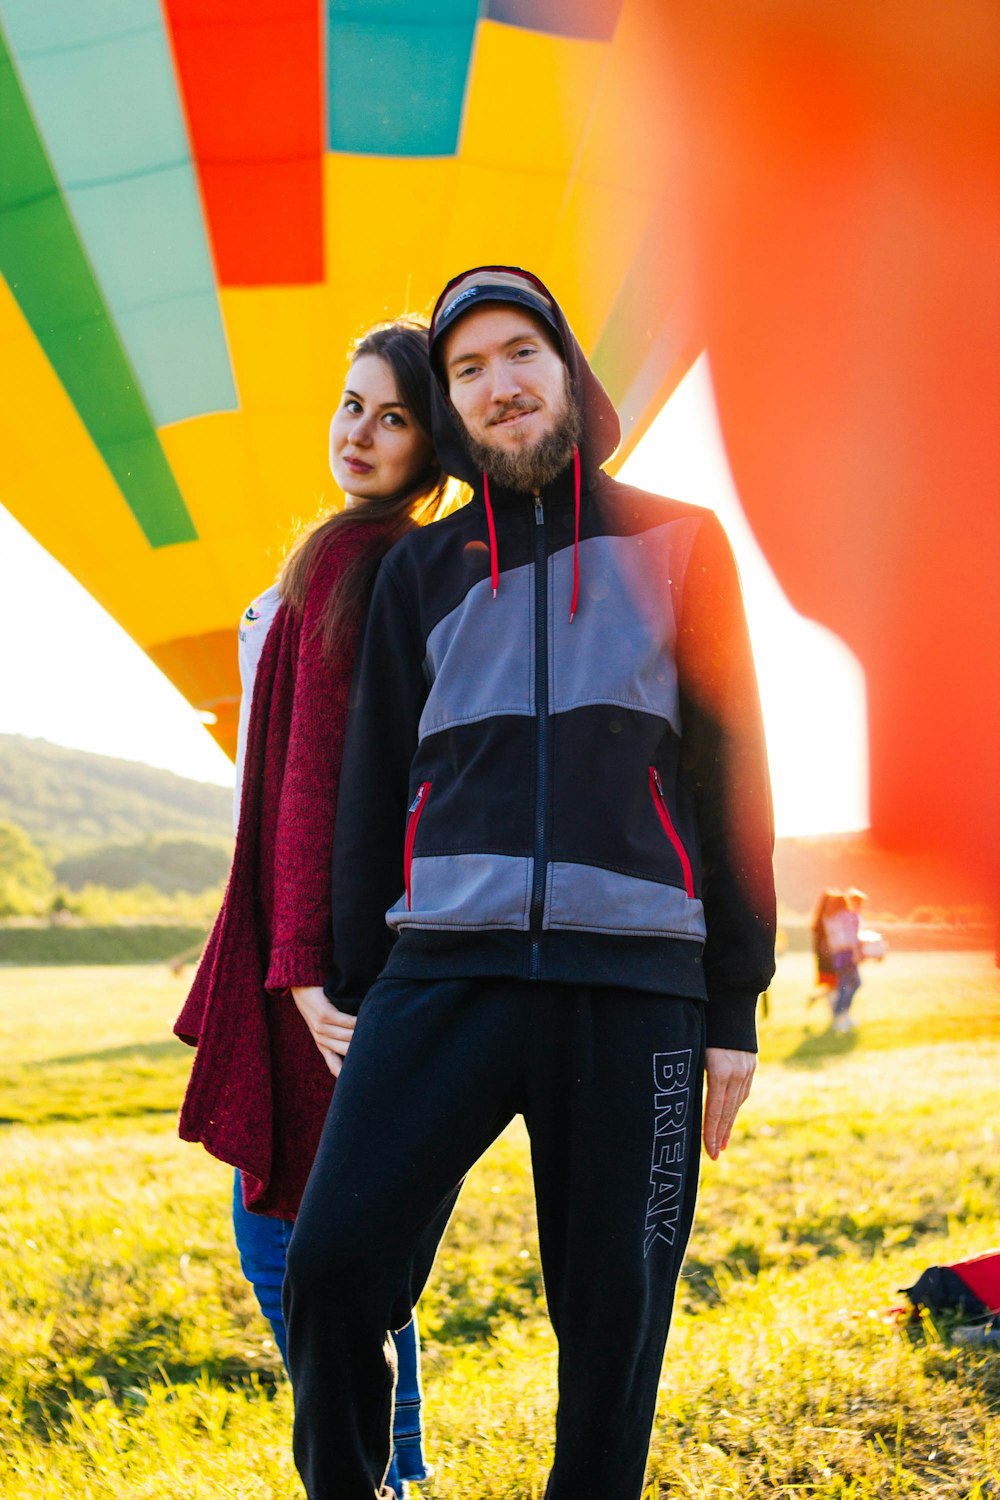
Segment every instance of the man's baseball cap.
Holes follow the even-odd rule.
[[[502,302],[521,306],[541,317],[553,330],[559,350],[564,354],[562,336],[553,302],[543,286],[534,276],[518,267],[486,266],[471,269],[450,281],[436,303],[430,326],[430,345],[432,356],[439,340],[460,318],[480,304]]]

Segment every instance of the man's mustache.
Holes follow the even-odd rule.
[[[493,425],[504,420],[516,412],[530,413],[536,411],[540,408],[541,403],[527,398],[515,398],[497,411],[489,420],[487,425]]]

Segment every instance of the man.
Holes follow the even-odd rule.
[[[547,1303],[560,1344],[560,1402],[548,1500],[633,1500],[640,1495],[667,1326],[695,1203],[703,1068],[708,1064],[704,1143],[713,1159],[725,1146],[754,1071],[756,998],[773,974],[774,919],[770,798],[757,695],[735,566],[713,514],[615,484],[599,468],[620,440],[617,416],[546,287],[518,268],[480,267],[448,284],[431,323],[436,448],[445,468],[474,487],[466,509],[403,540],[386,559],[377,582],[358,671],[342,775],[333,879],[335,973],[327,992],[342,1011],[361,1010],[291,1246],[286,1290],[297,1460],[311,1500],[373,1500],[387,1460],[392,1380],[382,1349],[385,1328],[404,1318],[420,1290],[420,1251],[456,1184],[516,1112],[530,1133]]]

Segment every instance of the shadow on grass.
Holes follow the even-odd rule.
[[[177,1116],[180,1100],[172,1097],[168,1100],[150,1099],[127,1100],[120,1103],[101,1101],[99,1107],[95,1108],[70,1100],[63,1102],[58,1101],[44,1110],[12,1107],[0,1114],[0,1129],[19,1127],[58,1126],[85,1123],[94,1119],[121,1120],[140,1120],[148,1116]]]
[[[483,1342],[495,1334],[499,1325],[509,1321],[516,1322],[534,1317],[544,1305],[544,1292],[540,1268],[536,1266],[498,1282],[490,1288],[463,1286],[441,1277],[436,1286],[440,1320],[434,1331],[435,1342],[447,1345]]]
[[[0,1125],[44,1125],[166,1113],[177,1111],[190,1059],[186,1047],[176,1041],[154,1041],[104,1049],[97,1052],[68,1053],[60,1058],[40,1058],[17,1066],[6,1076],[0,1075]]]
[[[178,1106],[191,1055],[179,1041],[165,1040],[144,1044],[132,1043],[113,1048],[33,1060],[17,1065],[5,1076],[0,1074],[0,1126],[76,1122],[107,1117],[138,1116],[151,1113],[173,1112]]]
[[[21,1065],[25,1072],[35,1072],[52,1067],[65,1067],[84,1064],[153,1061],[164,1059],[190,1058],[194,1053],[177,1038],[169,1038],[161,1041],[146,1043],[129,1043],[101,1050],[47,1057],[26,1062]]]
[[[221,1351],[204,1360],[185,1359],[179,1347],[183,1332],[178,1324],[163,1319],[136,1322],[117,1340],[87,1356],[76,1354],[66,1359],[55,1358],[32,1378],[23,1392],[21,1407],[24,1424],[43,1442],[59,1441],[61,1430],[71,1418],[71,1402],[86,1406],[107,1399],[122,1407],[142,1407],[152,1386],[182,1387],[209,1382],[230,1389],[256,1387],[271,1397],[284,1381],[283,1369],[277,1355],[262,1355],[260,1359],[248,1358],[240,1351]]]
[[[1000,1401],[1000,1352],[995,1348],[971,1348],[950,1342],[951,1336],[966,1320],[956,1317],[938,1331],[946,1342],[930,1353],[925,1363],[925,1370],[931,1376],[946,1382],[955,1382],[977,1391],[982,1398],[995,1407]],[[908,1331],[911,1343],[923,1343],[923,1332],[918,1324],[915,1332]]]
[[[827,1060],[850,1055],[858,1045],[859,1037],[856,1031],[838,1033],[830,1026],[824,1031],[816,1033],[807,1031],[793,1051],[780,1060],[785,1066],[809,1069],[819,1067]]]
[[[746,1238],[729,1240],[713,1257],[686,1256],[678,1291],[691,1311],[717,1306],[725,1299],[730,1282],[750,1281],[764,1270],[779,1269],[790,1277],[815,1265],[817,1261],[842,1261],[850,1254],[868,1260],[883,1251],[888,1233],[893,1232],[893,1249],[905,1249],[917,1245],[925,1236],[940,1236],[948,1231],[948,1214],[944,1208],[915,1216],[906,1236],[898,1234],[898,1224],[890,1210],[884,1215],[860,1220],[849,1212],[835,1213],[809,1225],[791,1223],[779,1240],[769,1239],[767,1244]]]

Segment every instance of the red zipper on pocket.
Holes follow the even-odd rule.
[[[408,820],[404,844],[404,874],[407,910],[411,910],[411,871],[416,831],[432,784],[425,780],[420,786],[413,801],[408,810]]]
[[[652,765],[648,767],[650,790],[661,824],[679,859],[682,869],[685,890],[688,897],[693,900],[695,894],[692,867],[686,850],[672,822],[658,771]]]

